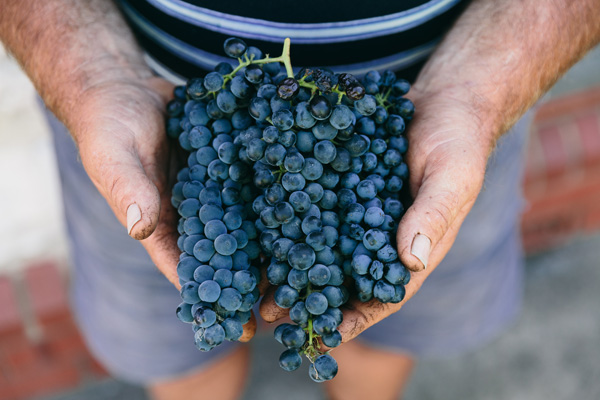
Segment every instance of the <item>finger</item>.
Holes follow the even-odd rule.
[[[258,283],[258,287],[260,295],[265,295],[268,289],[271,285],[267,278],[266,271],[267,271],[266,267],[262,266],[260,268],[261,278],[259,282]]]
[[[370,327],[374,325],[392,314],[399,311],[405,303],[411,299],[419,290],[426,279],[433,272],[434,268],[428,268],[428,269],[416,272],[411,272],[410,282],[405,287],[406,291],[404,299],[400,303],[394,304],[390,303],[384,304],[375,299],[363,303],[356,299],[351,301],[342,307],[343,315],[343,321],[337,328],[342,336],[342,343],[348,342]],[[448,230],[445,236],[441,239],[436,248],[432,251],[430,259],[432,263],[439,263],[443,258],[445,254],[440,248],[449,249],[451,246],[464,218],[462,213],[466,214],[468,212],[463,210],[459,216]]]
[[[257,329],[257,325],[256,318],[253,311],[252,310],[250,320],[245,324],[243,325],[243,329],[244,329],[243,333],[239,340],[241,342],[248,342],[255,334]]]
[[[405,286],[406,292],[404,299],[399,303],[394,304],[390,303],[381,303],[378,299],[373,299],[367,302],[362,302],[357,299],[353,299],[342,307],[343,315],[343,319],[341,324],[337,328],[342,336],[342,344],[353,339],[365,330],[379,322],[394,313],[399,311],[405,303],[413,297],[420,288],[427,277],[433,271],[428,270],[424,271],[411,273],[411,278],[409,283]]]
[[[167,163],[169,167],[164,176],[167,181],[162,187],[160,195],[161,200],[160,215],[155,231],[151,236],[141,242],[157,267],[178,290],[181,287],[177,272],[177,266],[181,252],[176,244],[179,236],[177,229],[177,221],[179,216],[176,210],[171,203],[171,189],[177,180],[176,175],[181,166],[179,158],[175,154],[176,149],[173,146],[170,150],[171,154],[170,159]]]
[[[276,288],[271,286],[266,292],[262,299],[259,307],[259,311],[262,318],[268,323],[272,323],[288,315],[288,310],[280,307],[275,303],[274,296]]]
[[[415,198],[414,202],[400,221],[397,236],[397,246],[401,260],[410,271],[420,271],[427,268],[431,252],[459,216],[467,215],[462,211],[472,206],[481,186],[481,179],[470,171],[474,171],[468,164],[448,166],[441,162],[433,171],[426,171]]]
[[[88,165],[93,164],[90,175],[96,185],[111,207],[118,219],[126,227],[128,235],[139,240],[149,237],[156,228],[161,207],[159,190],[147,175],[136,153],[131,150],[119,145],[114,144],[100,149],[94,154],[85,158]]]
[[[374,324],[393,312],[399,310],[401,306],[397,304],[384,304],[375,299],[365,303],[363,303],[355,298],[344,306],[342,323],[337,328],[342,336],[342,342],[344,343],[351,340]]]
[[[180,289],[179,278],[177,272],[177,265],[181,252],[176,244],[179,235],[176,222],[178,217],[177,211],[170,205],[170,197],[166,196],[162,196],[161,214],[156,228],[153,234],[148,238],[141,241],[154,263],[170,282]]]

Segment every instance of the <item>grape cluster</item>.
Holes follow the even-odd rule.
[[[277,306],[288,309],[293,324],[280,324],[275,333],[276,339],[287,347],[280,357],[280,365],[287,370],[297,369],[301,363],[301,352],[314,362],[310,365],[311,377],[318,381],[331,379],[337,370],[335,360],[329,355],[319,353],[317,337],[330,349],[341,344],[341,335],[337,329],[342,320],[340,308],[351,296],[345,282],[354,282],[354,290],[359,301],[368,301],[374,297],[383,302],[400,302],[405,296],[404,286],[411,279],[407,269],[399,262],[394,239],[398,221],[404,210],[398,196],[409,173],[402,157],[407,150],[407,142],[404,136],[405,122],[411,119],[414,109],[409,101],[401,97],[410,89],[406,81],[396,79],[392,72],[369,72],[363,82],[348,74],[335,75],[319,68],[313,71],[303,70],[294,78],[285,78],[275,90],[260,94],[251,100],[249,110],[256,121],[265,123],[263,130],[258,126],[248,130],[234,141],[244,146],[248,160],[254,163],[254,185],[264,192],[253,201],[253,211],[261,217],[256,221],[262,253],[272,258],[266,274],[269,282],[277,287],[274,297]]]
[[[255,188],[248,184],[251,180],[250,167],[240,156],[240,146],[233,143],[238,134],[254,124],[245,106],[238,104],[230,91],[223,88],[230,72],[234,71],[230,64],[217,65],[216,71],[201,78],[193,78],[185,85],[174,89],[174,99],[167,106],[167,134],[178,141],[181,148],[187,152],[187,166],[179,171],[172,193],[172,205],[177,208],[180,218],[178,225],[179,238],[177,244],[182,252],[177,268],[181,289],[182,302],[175,312],[181,321],[192,324],[196,347],[207,352],[225,340],[236,341],[243,335],[243,325],[249,321],[252,308],[260,296],[257,284],[261,278],[258,266],[261,249],[257,241],[258,234],[255,224],[256,217],[251,206],[256,194]],[[237,81],[234,76],[230,87]],[[252,47],[247,52],[257,52]]]
[[[284,323],[275,328],[275,339],[287,347],[278,360],[282,368],[291,371],[300,367],[303,353],[310,361],[309,376],[319,382],[331,379],[337,374],[337,363],[330,354],[321,352],[321,343],[332,349],[341,343],[342,306],[353,296],[364,302],[374,298],[383,303],[402,301],[410,275],[398,258],[394,237],[404,208],[399,196],[409,175],[403,159],[409,145],[403,133],[414,112],[414,104],[404,97],[411,86],[390,71],[367,73],[362,81],[349,74],[336,74],[325,69],[303,69],[294,76],[289,58],[289,40],[285,41],[283,54],[276,58],[264,57],[261,51],[236,38],[225,41],[224,52],[239,61],[237,68],[223,62],[203,78],[190,79],[186,86],[175,89],[175,99],[168,106],[167,135],[178,139],[181,147],[189,152],[188,166],[181,171],[173,191],[173,203],[181,215],[178,244],[183,253],[178,267],[183,302],[176,311],[180,320],[193,323],[197,348],[207,351],[223,341],[239,339],[252,307],[259,297],[257,288],[260,259],[267,260],[266,276],[270,284],[276,286],[274,300],[279,307],[288,309],[292,324]]]

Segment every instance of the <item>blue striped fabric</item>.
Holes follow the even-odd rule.
[[[372,69],[401,71],[411,67],[422,65],[460,11],[464,2],[460,0],[412,0],[412,8],[403,8],[401,1],[396,3],[397,12],[365,18],[356,17],[345,21],[319,22],[286,22],[274,21],[275,16],[258,18],[219,11],[193,4],[193,0],[120,0],[121,9],[147,53],[147,58],[155,70],[177,82],[212,69],[218,63],[231,60],[223,56],[221,44],[227,37],[237,36],[260,48],[267,53],[276,54],[285,38],[290,36],[293,46],[293,61],[295,65],[328,67],[335,72],[348,72],[358,76]],[[348,7],[353,7],[350,0]]]
[[[192,63],[204,70],[210,70],[218,63],[231,61],[231,59],[224,56],[216,55],[190,45],[170,35],[152,24],[129,5],[124,2],[123,10],[130,20],[146,35],[160,45],[168,49],[177,57]],[[344,72],[361,75],[373,69],[382,69],[399,70],[427,57],[437,44],[437,40],[403,52],[367,62],[329,67],[335,72]],[[185,78],[168,68],[152,56],[148,56],[152,66],[175,83],[183,82]]]
[[[200,27],[228,35],[269,41],[282,42],[287,36],[295,43],[309,44],[342,42],[382,36],[407,30],[420,25],[445,12],[461,1],[459,0],[431,0],[418,7],[389,15],[364,19],[360,19],[344,22],[318,23],[282,23],[217,12],[179,0],[148,0],[148,2],[165,13],[181,20]]]

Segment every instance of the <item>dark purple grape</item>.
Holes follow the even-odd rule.
[[[264,72],[260,66],[255,64],[252,64],[247,66],[244,72],[244,75],[247,80],[251,83],[256,84],[260,84],[263,80],[264,76]]]
[[[346,87],[346,94],[349,99],[354,100],[359,100],[363,98],[366,92],[364,86],[357,82],[351,84]]]
[[[313,117],[318,120],[325,120],[330,116],[332,112],[332,108],[331,104],[327,98],[321,95],[315,97],[309,102],[308,109]]]
[[[285,100],[289,100],[293,98],[299,91],[300,87],[296,79],[287,77],[279,84],[277,89],[277,93],[281,99]]]
[[[353,75],[345,73],[341,73],[338,77],[338,86],[340,90],[345,91],[350,85],[358,83],[358,80]]]

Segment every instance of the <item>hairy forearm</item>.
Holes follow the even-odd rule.
[[[570,67],[600,40],[600,2],[596,0],[541,0],[476,0],[468,7],[431,58],[418,78],[415,87],[419,91],[433,95],[445,94],[455,97],[457,101],[467,103],[479,121],[481,134],[491,138],[490,143],[503,133]]]
[[[29,76],[49,108],[70,127],[72,116],[76,115],[81,98],[90,89],[128,79],[142,79],[152,75],[144,63],[139,50],[131,33],[125,24],[114,4],[108,0],[48,0],[44,1],[32,0],[3,0],[0,16],[0,38],[8,49],[16,58]]]

